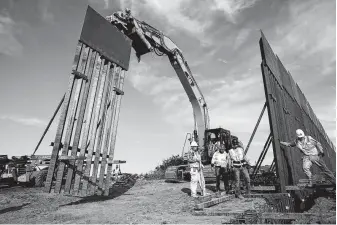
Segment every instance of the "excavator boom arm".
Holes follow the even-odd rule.
[[[193,110],[195,130],[197,130],[198,138],[194,137],[199,144],[199,146],[204,147],[205,135],[205,130],[209,129],[210,122],[207,105],[204,97],[192,74],[187,62],[184,58],[182,52],[172,40],[157,29],[142,21],[138,20],[132,16],[130,11],[126,10],[125,12],[117,12],[105,18],[108,20],[118,28],[123,33],[133,40],[133,47],[139,60],[141,56],[149,52],[154,51],[158,56],[167,55],[171,64],[175,70],[182,85],[192,105]]]

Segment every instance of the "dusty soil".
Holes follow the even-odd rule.
[[[107,197],[102,197],[96,196],[83,198],[51,193],[46,193],[40,188],[26,188],[20,187],[4,188],[0,188],[0,223],[5,224],[41,223],[93,223],[97,224],[108,223],[159,223],[163,224],[172,223],[199,224],[212,223],[220,223],[224,221],[228,221],[235,217],[217,216],[199,216],[193,215],[195,203],[189,195],[189,183],[166,183],[163,181],[154,181],[138,180],[134,185],[114,188],[111,196]],[[243,212],[246,210],[258,210],[266,206],[266,201],[261,198],[248,198],[243,200],[235,199],[219,204],[208,209],[212,211],[231,212]],[[315,213],[336,211],[336,204],[335,199],[321,198],[317,198],[314,205],[308,212]],[[315,218],[308,221],[301,220],[293,221],[293,223],[326,223],[335,224],[336,217],[329,218]],[[214,186],[207,184],[208,191],[212,193]]]
[[[182,223],[189,224],[212,223],[220,223],[224,220],[224,216],[196,216],[192,215],[194,203],[189,194],[189,183],[166,183],[163,181],[143,181],[137,181],[135,185],[126,191],[119,190],[115,191],[115,195],[108,198],[99,197],[83,198],[65,196],[61,194],[45,193],[39,188],[27,188],[17,187],[0,189],[0,223],[12,224],[23,223],[120,223]],[[214,209],[224,209],[227,211],[241,211],[247,209],[253,209],[258,206],[265,203],[263,199],[233,199],[231,201],[217,205]]]

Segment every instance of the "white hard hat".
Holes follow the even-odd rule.
[[[190,146],[193,147],[198,147],[198,145],[196,141],[192,141]]]
[[[304,132],[302,131],[304,130],[298,129],[297,128],[296,133],[297,137],[300,138],[305,136]]]

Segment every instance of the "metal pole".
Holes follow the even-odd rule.
[[[191,133],[187,133],[185,139],[185,140],[182,151],[182,155],[180,156],[184,157],[184,150],[186,143],[186,142],[188,138],[188,136],[189,134],[191,139]]]
[[[267,102],[265,102],[263,108],[261,112],[258,120],[256,125],[255,126],[255,127],[248,143],[245,150],[244,154],[246,155],[250,146],[251,143],[254,137],[256,132],[261,120],[267,105]]]
[[[253,173],[253,179],[255,176],[256,175],[261,163],[261,161],[263,161],[265,155],[270,145],[271,141],[271,135],[270,133],[266,141],[262,151],[260,155],[256,165],[255,166]]]
[[[65,96],[65,94],[64,94],[52,117],[47,126],[43,134],[36,147],[32,155],[33,156],[34,156],[41,143],[49,128],[58,112],[64,100]]]
[[[270,166],[269,171],[270,172],[274,171],[273,170],[274,165],[275,167],[275,160],[274,158]]]
[[[272,142],[272,138],[270,138],[270,141],[269,141],[267,146],[263,154],[259,165],[258,165],[256,173],[257,173],[257,172],[261,166],[263,161],[264,161],[266,154],[267,153],[270,146]],[[256,175],[255,173],[254,177]]]

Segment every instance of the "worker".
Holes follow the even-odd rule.
[[[297,128],[296,133],[297,138],[292,142],[291,143],[280,141],[280,144],[284,146],[290,147],[294,147],[296,146],[303,154],[304,155],[302,159],[303,163],[302,167],[304,172],[308,178],[309,181],[307,187],[312,187],[313,186],[312,179],[311,167],[313,163],[317,165],[323,172],[328,179],[329,179],[331,183],[336,184],[335,181],[336,179],[334,175],[327,167],[325,163],[322,158],[324,155],[323,149],[321,143],[316,140],[310,136],[306,136],[303,131],[304,130],[298,129]]]
[[[229,182],[227,174],[229,169],[229,165],[228,161],[230,161],[230,159],[228,155],[225,151],[225,147],[222,143],[220,147],[215,153],[214,152],[211,162],[211,167],[214,168],[215,166],[216,186],[216,191],[217,193],[221,191],[220,188],[220,179],[222,178],[224,185],[225,190],[228,194],[229,190]]]
[[[220,141],[216,141],[216,139],[213,139],[210,143],[209,147],[209,151],[208,151],[210,159],[211,158],[212,158],[214,153],[219,150],[220,146]]]
[[[205,181],[204,179],[203,172],[202,170],[204,166],[202,164],[201,159],[201,155],[198,150],[198,145],[195,141],[191,141],[191,149],[189,153],[188,160],[190,168],[191,180],[190,184],[191,194],[192,197],[197,197],[197,190],[198,184],[199,184],[201,191],[201,195],[204,196],[206,195]]]
[[[232,142],[232,147],[229,151],[228,150],[231,161],[233,169],[235,182],[235,196],[240,199],[244,198],[241,193],[240,184],[240,173],[243,173],[246,185],[246,194],[250,196],[250,179],[248,171],[248,167],[250,167],[249,162],[244,153],[244,148],[243,150],[242,144],[239,143],[238,139],[233,139]]]

